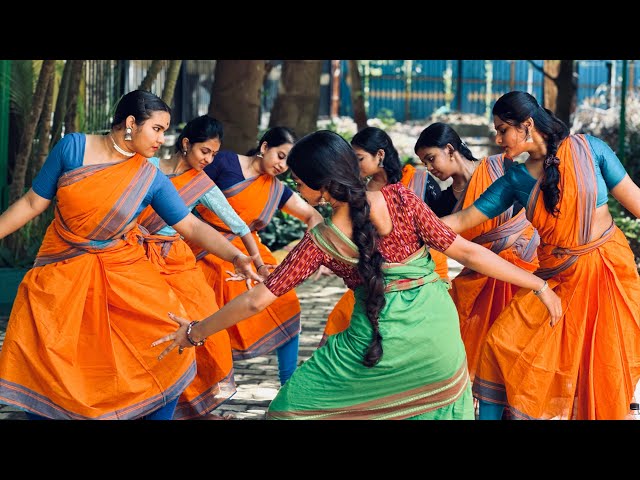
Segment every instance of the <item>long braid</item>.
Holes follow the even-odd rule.
[[[526,92],[518,91],[513,91],[505,94],[496,101],[492,110],[493,115],[497,116],[508,124],[520,127],[528,118],[532,118],[536,129],[544,136],[547,149],[547,154],[544,161],[544,177],[541,182],[540,188],[543,193],[543,199],[546,210],[553,216],[559,215],[558,204],[560,200],[560,190],[558,186],[560,181],[559,159],[556,155],[559,145],[569,134],[569,129],[564,122],[557,117],[548,109],[541,107],[533,96]]]
[[[378,250],[379,235],[370,220],[370,207],[366,194],[366,185],[360,177],[359,162],[350,144],[337,134],[327,130],[320,130],[307,135],[295,143],[288,156],[288,162],[293,173],[312,189],[318,191],[325,189],[335,200],[349,204],[353,240],[358,249],[359,255],[358,269],[366,294],[366,312],[373,331],[371,341],[363,355],[363,366],[372,367],[379,362],[383,354],[382,339],[379,328],[379,314],[385,305],[384,284],[381,265],[383,260]]]

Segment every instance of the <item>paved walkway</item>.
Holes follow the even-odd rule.
[[[276,354],[267,355],[247,360],[238,361],[234,364],[237,393],[213,412],[218,415],[230,415],[237,419],[264,420],[269,403],[275,396],[279,387]],[[326,318],[346,289],[342,280],[335,276],[322,276],[317,280],[307,280],[296,289],[301,303],[301,322],[302,328],[299,352],[299,364],[308,359],[317,347],[323,332]],[[23,412],[10,406],[0,404],[0,419],[25,420],[26,416]],[[4,339],[7,319],[0,316],[0,347]],[[449,259],[450,277],[455,276],[459,270],[459,264]]]

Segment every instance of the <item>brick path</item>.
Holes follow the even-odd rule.
[[[275,396],[279,387],[276,353],[247,360],[237,361],[234,365],[237,394],[213,411],[218,415],[231,415],[237,419],[264,420],[269,403]],[[346,289],[342,280],[333,275],[321,277],[317,280],[307,280],[296,289],[300,300],[302,312],[301,317],[302,331],[300,339],[299,364],[308,359],[316,348],[322,336],[326,318]],[[0,404],[0,419],[25,420],[26,416],[23,412],[12,407]],[[0,317],[0,346],[4,339],[7,318]],[[453,278],[459,270],[459,264],[449,259],[450,277]]]

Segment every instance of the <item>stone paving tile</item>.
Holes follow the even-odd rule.
[[[277,393],[279,386],[277,370],[277,358],[275,353],[259,357],[235,362],[234,366],[237,391],[234,396],[214,410],[213,415],[205,416],[203,420],[220,416],[232,416],[232,419],[243,420],[265,420],[268,405]],[[341,279],[333,275],[321,277],[317,280],[308,280],[296,288],[302,308],[301,319],[302,330],[300,340],[298,364],[302,364],[315,350],[322,336],[327,315],[331,311],[346,289]],[[8,405],[0,404],[0,419],[21,420],[27,419],[25,413]],[[0,316],[0,346],[4,340],[7,318]],[[460,265],[449,259],[450,274],[452,278],[460,271]]]

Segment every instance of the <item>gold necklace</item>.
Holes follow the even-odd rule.
[[[452,183],[451,187],[454,192],[459,193],[463,192],[466,188],[466,185],[464,186],[460,189],[459,190],[454,187]]]

